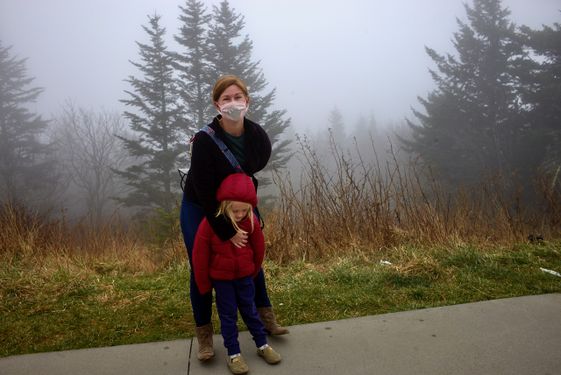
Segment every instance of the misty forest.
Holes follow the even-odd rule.
[[[225,0],[209,7],[197,0],[186,0],[178,8],[179,30],[165,30],[158,14],[150,15],[143,26],[144,39],[135,41],[138,54],[129,58],[137,73],[124,78],[129,88],[121,94],[124,113],[82,108],[70,100],[52,116],[32,112],[34,102],[45,90],[34,85],[33,73],[26,69],[26,57],[13,55],[11,46],[0,40],[0,245],[2,256],[14,260],[24,255],[57,254],[124,256],[129,262],[145,262],[147,269],[186,259],[179,224],[179,207],[182,197],[179,168],[189,168],[188,140],[217,114],[210,100],[213,82],[222,74],[238,74],[250,88],[251,105],[247,116],[264,127],[273,143],[273,154],[265,170],[260,173],[260,208],[264,215],[268,259],[280,262],[321,259],[346,251],[372,251],[408,243],[445,246],[458,243],[501,244],[558,239],[561,234],[561,24],[545,25],[540,29],[514,24],[500,0],[471,0],[465,6],[465,21],[457,20],[457,29],[451,36],[455,51],[444,54],[431,48],[431,40],[423,41],[433,65],[426,67],[434,84],[432,91],[411,104],[411,113],[399,123],[379,124],[374,113],[349,122],[336,106],[331,109],[319,129],[305,134],[295,133],[289,111],[275,108],[275,88],[269,85],[250,37],[244,32],[245,18]],[[177,44],[172,48],[165,43],[170,32]]]

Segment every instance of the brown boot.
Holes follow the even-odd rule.
[[[197,339],[199,346],[197,357],[201,361],[206,361],[214,357],[213,342],[213,329],[212,322],[203,326],[195,328],[196,332]]]
[[[289,330],[280,326],[276,321],[275,315],[271,307],[259,307],[257,309],[260,317],[265,327],[265,330],[271,335],[281,335],[288,334]]]

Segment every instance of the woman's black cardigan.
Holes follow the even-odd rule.
[[[190,168],[188,172],[184,188],[184,200],[201,206],[205,215],[216,234],[224,241],[233,237],[236,232],[232,225],[222,216],[216,217],[217,206],[216,193],[220,184],[227,175],[237,172],[210,136],[202,130],[195,134],[193,142]],[[245,163],[241,165],[245,173],[252,177],[257,191],[258,181],[253,175],[265,167],[271,155],[271,143],[267,134],[261,126],[245,117],[244,122],[244,139]],[[224,132],[219,123],[220,116],[216,116],[209,126],[214,130],[218,138],[228,145]]]

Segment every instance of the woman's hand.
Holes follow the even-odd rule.
[[[247,242],[248,234],[248,233],[242,230],[239,230],[230,240],[236,247],[241,248],[245,246]]]

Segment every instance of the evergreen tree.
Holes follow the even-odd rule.
[[[275,96],[275,89],[266,92],[267,82],[258,61],[253,63],[252,58],[253,45],[248,35],[241,37],[244,24],[244,17],[231,8],[227,0],[223,0],[219,7],[213,6],[212,22],[209,31],[208,40],[210,51],[211,83],[217,80],[220,75],[233,74],[243,78],[250,90],[250,107],[247,117],[262,125],[270,137],[273,147],[271,158],[266,168],[268,170],[283,168],[286,164],[291,155],[289,149],[290,141],[282,138],[283,133],[290,125],[290,120],[285,118],[286,110],[271,110]],[[260,179],[263,185],[270,183],[270,179]]]
[[[20,59],[10,55],[11,47],[4,47],[0,41],[0,204],[14,204],[37,208],[46,208],[45,199],[50,198],[56,183],[56,176],[51,155],[51,146],[41,141],[48,124],[41,116],[31,112],[26,106],[35,101],[44,89],[30,86],[34,79],[27,76],[25,59]]]
[[[179,103],[177,84],[174,75],[174,62],[164,42],[165,28],[160,27],[160,15],[148,16],[150,27],[143,26],[150,39],[150,44],[138,43],[141,63],[131,62],[142,74],[142,79],[131,76],[126,80],[132,87],[132,91],[125,91],[129,98],[121,101],[136,110],[123,113],[130,122],[130,127],[137,135],[137,139],[129,139],[119,136],[130,155],[137,158],[138,163],[130,166],[124,171],[114,171],[123,178],[131,189],[128,195],[117,199],[127,206],[156,207],[168,212],[172,210],[177,194],[177,167],[185,163],[185,140],[180,137],[186,125],[182,119],[182,108]]]
[[[178,84],[182,100],[185,107],[185,114],[189,127],[188,131],[191,135],[208,122],[216,112],[211,105],[212,79],[210,75],[209,58],[209,47],[207,43],[207,30],[211,18],[202,2],[195,0],[187,0],[184,8],[180,7],[181,13],[179,19],[181,23],[179,34],[174,37],[183,50],[174,54],[177,63],[176,68],[179,74]]]
[[[441,176],[453,184],[476,183],[482,176],[499,173],[509,177],[516,171],[520,172],[517,155],[524,146],[522,129],[523,121],[520,91],[522,85],[521,76],[528,68],[529,63],[513,23],[508,20],[509,10],[501,6],[500,0],[474,0],[473,6],[465,5],[468,23],[458,21],[459,31],[454,34],[454,45],[458,55],[441,55],[432,49],[426,48],[428,54],[436,64],[438,71],[430,71],[437,88],[426,99],[418,98],[426,113],[412,111],[421,125],[409,123],[412,128],[412,139],[408,141],[401,139],[408,150],[421,156],[423,161],[440,172]]]
[[[328,127],[333,137],[335,142],[337,142],[340,146],[345,144],[346,137],[345,130],[345,126],[343,121],[343,117],[340,111],[336,108],[329,112],[328,121]]]
[[[528,70],[527,83],[524,93],[524,101],[529,107],[527,124],[535,144],[535,149],[539,154],[540,169],[550,175],[559,176],[561,165],[561,24],[555,23],[553,27],[545,26],[540,30],[533,30],[527,27],[521,28],[526,43],[536,55],[540,56],[540,60],[535,62],[533,69]]]
[[[351,148],[355,148],[360,154],[360,159],[370,162],[379,162],[382,156],[383,158],[384,146],[387,141],[386,136],[378,129],[378,125],[375,116],[371,113],[367,118],[362,115],[358,119],[353,131],[349,136],[351,143]]]

